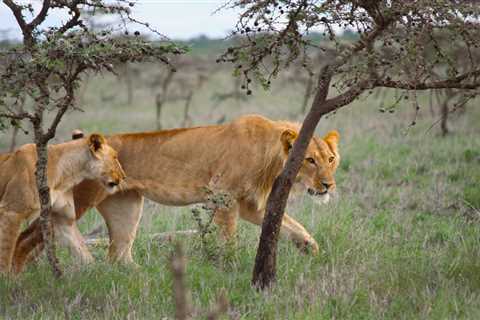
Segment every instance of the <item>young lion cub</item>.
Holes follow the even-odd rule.
[[[92,134],[87,138],[50,146],[48,148],[48,165],[47,170],[52,208],[52,219],[55,230],[55,235],[60,242],[65,245],[84,262],[92,261],[92,257],[82,241],[77,241],[80,234],[75,224],[75,214],[72,188],[85,179],[98,179],[109,193],[114,193],[125,177],[125,173],[117,159],[117,152],[107,144],[104,137],[99,134]],[[26,220],[40,214],[40,204],[35,182],[35,167],[37,158],[35,145],[28,144],[11,153],[0,155],[0,273],[7,273],[11,272],[12,257],[21,225]],[[62,221],[61,227],[56,225],[55,221]]]

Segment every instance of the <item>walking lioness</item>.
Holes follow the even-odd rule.
[[[52,208],[52,219],[55,229],[55,235],[59,241],[65,244],[83,261],[88,261],[92,259],[75,224],[75,214],[73,200],[73,187],[85,179],[98,179],[102,192],[113,193],[125,176],[117,157],[117,152],[108,145],[102,135],[92,134],[88,138],[50,146],[48,148],[48,165],[47,170]],[[16,152],[0,155],[0,273],[7,273],[11,272],[12,258],[22,222],[40,213],[40,204],[35,181],[35,168],[37,157],[35,145],[31,144],[20,147]]]
[[[106,139],[119,153],[119,159],[127,175],[125,191],[109,196],[96,182],[86,181],[75,187],[74,194],[77,219],[90,208],[96,207],[107,223],[110,239],[109,258],[114,261],[132,262],[131,248],[134,240],[143,205],[143,197],[165,205],[181,206],[205,201],[207,197],[206,189],[222,190],[234,198],[236,203],[228,209],[215,212],[215,221],[220,227],[224,236],[228,238],[235,233],[238,216],[260,226],[263,220],[266,201],[274,180],[281,172],[299,128],[298,124],[281,121],[272,121],[261,116],[252,115],[239,118],[229,124],[141,133],[121,134],[111,136]],[[334,174],[340,160],[337,148],[339,137],[337,131],[331,131],[323,138],[314,137],[309,144],[304,161],[296,180],[296,184],[305,186],[309,194],[323,202],[328,201],[329,195],[335,188]],[[285,214],[281,230],[283,234],[294,240],[301,248],[310,247],[314,253],[318,252],[318,244],[303,226]],[[42,240],[34,224],[22,237],[17,246],[17,263],[22,264],[28,253]]]

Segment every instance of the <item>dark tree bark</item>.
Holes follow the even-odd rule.
[[[449,99],[445,99],[442,104],[441,115],[441,128],[442,136],[446,137],[445,136],[449,133],[448,125],[447,124],[449,111],[448,104]]]
[[[51,208],[50,190],[48,186],[47,171],[48,158],[47,147],[47,141],[42,139],[42,135],[38,135],[36,129],[35,134],[35,140],[37,155],[36,172],[35,170],[37,188],[39,193],[39,198],[41,206],[41,211],[39,219],[42,237],[44,240],[48,260],[56,277],[60,277],[62,274],[55,252],[55,246],[53,230],[50,216]]]
[[[327,99],[330,83],[335,69],[335,65],[326,65],[322,69],[319,75],[317,86],[317,90],[310,110],[304,120],[298,136],[289,155],[282,173],[275,179],[272,189],[267,201],[265,216],[262,226],[262,230],[254,266],[252,281],[252,285],[260,289],[265,289],[271,286],[276,280],[276,263],[277,245],[279,237],[279,233],[289,193],[304,158],[306,150],[315,130],[316,127],[322,116],[326,114],[350,103],[354,100],[364,91],[372,86],[371,80],[367,80],[359,81],[355,87],[353,87],[334,97]]]
[[[58,106],[56,115],[45,133],[42,126],[44,122],[43,113],[48,106],[50,101],[50,93],[47,85],[45,79],[37,79],[37,85],[40,90],[41,94],[35,103],[35,111],[34,116],[31,120],[33,125],[34,133],[34,140],[36,147],[37,158],[35,176],[36,174],[36,183],[40,204],[40,215],[39,219],[41,232],[46,250],[47,258],[51,266],[55,277],[59,278],[62,274],[56,254],[54,236],[51,220],[51,205],[50,190],[48,184],[48,174],[47,170],[48,166],[48,142],[55,137],[56,129],[59,123],[66,111],[73,101],[74,97],[73,88],[73,83],[67,89],[67,94],[63,104]]]
[[[441,108],[441,133],[443,137],[444,137],[449,134],[448,123],[448,117],[450,112],[449,107],[452,101],[457,95],[455,91],[451,90],[445,90],[445,96],[442,101]]]
[[[318,84],[318,90],[311,108],[304,121],[298,136],[290,153],[284,169],[274,182],[272,189],[267,202],[265,217],[262,226],[262,230],[254,268],[252,282],[254,286],[263,289],[267,288],[276,281],[276,266],[277,244],[281,225],[289,193],[302,162],[310,140],[319,121],[322,116],[330,111],[325,103],[328,92],[332,74],[326,67],[319,77]]]

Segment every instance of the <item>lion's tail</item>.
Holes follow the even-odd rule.
[[[31,261],[35,259],[41,252],[43,248],[43,240],[40,227],[39,219],[37,219],[29,225],[18,237],[14,254],[12,264],[13,262],[13,271],[17,273],[21,272],[26,264]]]

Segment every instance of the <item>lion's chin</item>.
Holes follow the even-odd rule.
[[[108,194],[113,194],[117,192],[118,190],[119,192],[119,187],[118,185],[114,186],[111,186],[107,184],[108,185],[104,185],[104,189],[106,190]]]
[[[312,197],[315,202],[320,205],[323,205],[328,203],[330,199],[330,194],[327,193],[322,195],[318,195],[312,196]]]

